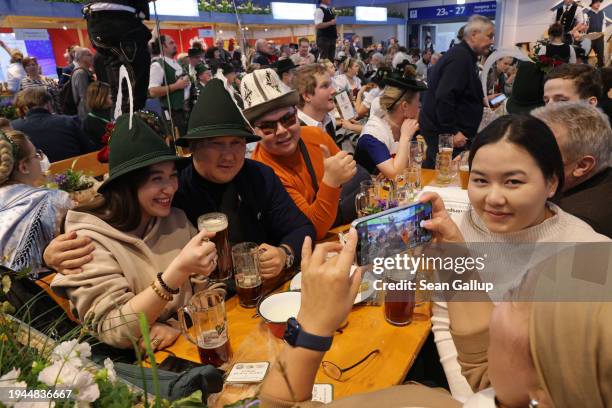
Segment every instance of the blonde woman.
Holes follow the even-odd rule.
[[[380,105],[383,112],[382,118],[372,114],[360,134],[355,153],[355,160],[372,174],[382,173],[385,177],[393,179],[407,167],[409,159],[410,141],[416,133],[419,127],[417,120],[420,106],[419,93],[427,89],[425,84],[415,79],[414,69],[408,68],[405,76],[395,73],[389,74],[385,80],[386,85],[380,97]]]
[[[342,64],[342,69],[344,73],[337,76],[334,84],[338,92],[339,91],[346,90],[350,96],[354,99],[359,91],[361,87],[361,81],[358,75],[360,69],[360,65],[357,59],[351,58],[347,58]]]
[[[40,272],[47,270],[43,267],[42,254],[44,249],[59,231],[60,221],[71,207],[72,203],[67,193],[60,190],[52,190],[38,187],[49,163],[44,154],[33,145],[24,133],[12,130],[0,131],[0,247],[2,251],[0,258],[0,264],[12,271],[17,272],[30,268],[28,276],[34,280]]]

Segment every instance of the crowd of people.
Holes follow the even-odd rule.
[[[348,276],[359,237],[351,230],[346,244],[313,244],[336,226],[345,225],[357,217],[354,205],[360,182],[375,177],[394,179],[409,167],[411,142],[420,134],[427,145],[423,168],[434,168],[439,134],[453,134],[453,157],[469,151],[469,210],[451,218],[438,194],[426,194],[419,200],[433,204],[432,219],[413,225],[404,224],[370,238],[372,249],[384,241],[405,244],[405,232],[425,227],[438,243],[501,245],[507,253],[520,256],[521,244],[552,242],[611,242],[612,212],[607,202],[612,193],[612,130],[609,117],[610,68],[594,68],[565,49],[564,11],[550,28],[546,49],[534,53],[550,57],[555,64],[520,62],[505,56],[494,62],[483,89],[480,70],[494,43],[495,24],[485,17],[473,15],[446,53],[402,48],[395,39],[363,48],[357,35],[351,41],[338,39],[329,0],[324,0],[314,16],[317,42],[302,37],[297,43],[280,46],[260,38],[252,49],[241,50],[233,41],[218,40],[212,48],[195,41],[185,55],[178,55],[175,39],[165,34],[151,39],[148,31],[129,31],[132,43],[149,43],[148,51],[121,46],[126,39],[109,35],[109,25],[119,33],[143,23],[133,15],[109,23],[107,12],[87,6],[88,28],[96,51],[71,46],[60,85],[43,77],[36,60],[11,51],[11,78],[19,120],[0,122],[0,241],[3,245],[2,266],[16,272],[30,265],[29,279],[54,271],[53,290],[69,300],[77,320],[90,323],[97,338],[113,347],[128,348],[141,336],[137,314],[146,315],[155,349],[172,345],[181,332],[172,316],[199,290],[220,259],[210,232],[196,229],[198,217],[214,211],[226,214],[230,243],[255,242],[260,246],[259,267],[265,282],[289,277],[299,264],[302,272],[302,305],[297,319],[304,333],[329,339],[350,312],[362,272]],[[435,302],[432,320],[435,341],[450,394],[413,384],[352,397],[336,406],[369,406],[390,401],[422,406],[606,406],[612,403],[612,358],[609,343],[610,303],[497,303],[489,302]],[[324,351],[288,344],[271,367],[261,390],[262,406],[307,406]],[[38,187],[48,162],[54,162],[101,149],[107,143],[109,151],[109,173],[93,201],[75,206],[63,192]],[[541,259],[505,266],[514,276],[509,291],[528,278],[538,279]],[[119,68],[135,57],[126,69],[134,90],[132,102],[119,79]],[[337,95],[346,95],[354,109],[352,117],[340,105]],[[490,102],[502,93],[509,98],[494,106]],[[120,105],[124,114],[114,120],[113,106]],[[586,330],[572,331],[573,324]]]

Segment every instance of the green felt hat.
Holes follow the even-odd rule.
[[[519,61],[517,72],[512,88],[512,92],[506,103],[506,109],[508,113],[515,114],[529,113],[533,109],[544,106],[543,93],[543,87],[545,74],[535,63],[524,61]]]
[[[135,115],[132,116],[132,126],[130,130],[130,114],[124,114],[118,118],[113,129],[109,143],[109,176],[99,188],[98,191],[102,192],[115,180],[122,176],[139,169],[155,164],[167,161],[175,161],[180,159],[171,148],[167,146],[163,139],[139,117]]]
[[[200,75],[205,72],[207,71],[211,71],[211,68],[207,65],[203,63],[200,63],[195,67],[196,75]]]
[[[223,82],[219,79],[213,78],[207,84],[201,92],[190,116],[188,130],[187,134],[177,140],[177,145],[182,146],[188,146],[189,141],[218,137],[229,136],[245,137],[247,143],[259,141],[261,138],[253,134],[251,126],[242,113],[233,98],[225,88]]]

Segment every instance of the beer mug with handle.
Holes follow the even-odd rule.
[[[210,364],[216,367],[219,367],[228,362],[231,357],[227,320],[223,295],[217,291],[208,289],[194,295],[190,300],[188,305],[178,310],[178,315],[183,335],[191,342],[197,346],[201,362],[204,364]],[[192,327],[188,328],[184,315],[188,315],[192,323]]]

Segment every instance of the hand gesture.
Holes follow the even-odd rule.
[[[321,144],[320,146],[323,152],[324,160],[324,175],[322,181],[329,186],[334,188],[338,188],[350,180],[357,173],[356,163],[352,156],[345,151],[340,151],[333,156],[332,157],[327,146]]]
[[[311,237],[306,237],[303,245],[301,267],[302,274],[301,299],[301,306],[297,319],[306,332],[320,336],[331,336],[347,317],[352,307],[361,283],[362,271],[359,267],[351,277],[350,272],[355,256],[357,241],[357,234],[355,229],[351,229],[347,236],[347,243],[343,246],[339,243],[326,243],[318,244],[313,253]],[[339,254],[326,261],[329,252],[339,252]]]
[[[261,275],[264,280],[270,279],[278,276],[286,265],[286,259],[287,255],[283,249],[269,245],[264,243],[259,246],[259,267]]]
[[[402,124],[400,132],[400,137],[408,137],[410,140],[414,136],[419,129],[419,124],[417,120],[413,119],[405,119],[403,123]]]
[[[439,243],[464,243],[465,240],[461,232],[446,210],[443,201],[437,193],[428,192],[423,194],[419,201],[423,203],[431,202],[432,206],[432,220],[423,220],[423,227],[433,233],[434,242]]]
[[[207,276],[214,271],[217,264],[217,253],[215,245],[208,239],[216,235],[203,229],[193,237],[181,251],[178,256],[174,259],[167,269],[173,273],[181,274],[185,279],[193,275],[200,275]]]

